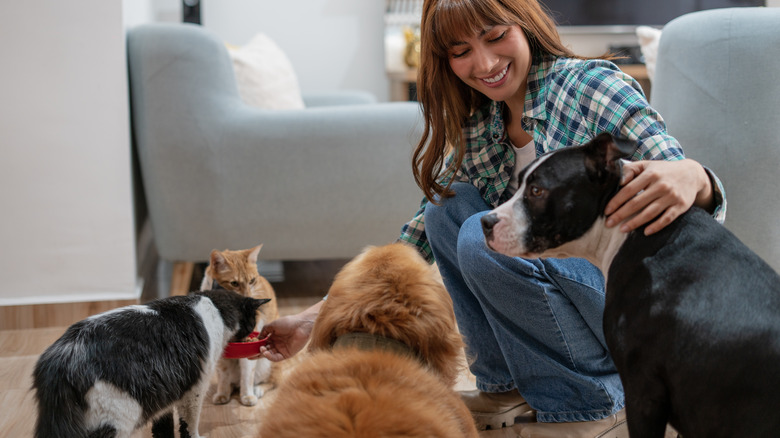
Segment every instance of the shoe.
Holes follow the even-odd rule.
[[[622,410],[617,413],[603,419],[594,421],[555,423],[536,423],[520,426],[519,437],[524,438],[629,438],[628,428],[626,422],[625,410]]]
[[[497,429],[514,425],[519,422],[536,422],[536,413],[516,390],[498,393],[489,393],[476,390],[461,391],[460,395],[465,405],[469,408],[478,430]]]

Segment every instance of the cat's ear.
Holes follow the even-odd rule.
[[[259,244],[259,245],[251,249],[251,250],[247,258],[248,262],[253,263],[257,263],[258,256],[263,244]]]
[[[258,299],[254,299],[253,297],[253,305],[256,309],[263,305],[264,304],[271,301],[271,299],[270,298]]]
[[[224,257],[220,251],[214,249],[210,254],[210,265],[214,268],[216,272],[221,272],[230,268],[227,265]]]

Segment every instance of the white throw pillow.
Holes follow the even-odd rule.
[[[639,42],[641,52],[644,58],[645,63],[649,80],[652,82],[654,75],[659,41],[663,30],[647,26],[639,26],[636,28],[636,32]]]
[[[297,79],[291,63],[279,46],[267,36],[261,33],[256,35],[245,45],[241,47],[227,47],[232,59],[240,96],[245,103],[251,106],[264,109],[304,109],[304,104]]]

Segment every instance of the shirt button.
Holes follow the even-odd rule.
[[[495,133],[492,136],[492,137],[494,140],[499,138],[500,137],[499,134]]]

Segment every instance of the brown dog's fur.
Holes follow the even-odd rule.
[[[280,386],[276,398],[266,412],[261,430],[261,437],[448,437],[478,437],[469,411],[452,388],[461,369],[459,360],[464,344],[457,331],[451,299],[433,268],[428,266],[416,250],[404,244],[397,243],[368,249],[351,261],[338,273],[315,322],[309,346],[310,357],[293,370]],[[379,349],[366,351],[351,347],[330,349],[338,336],[355,332],[371,333],[402,342],[416,352],[417,358]]]

